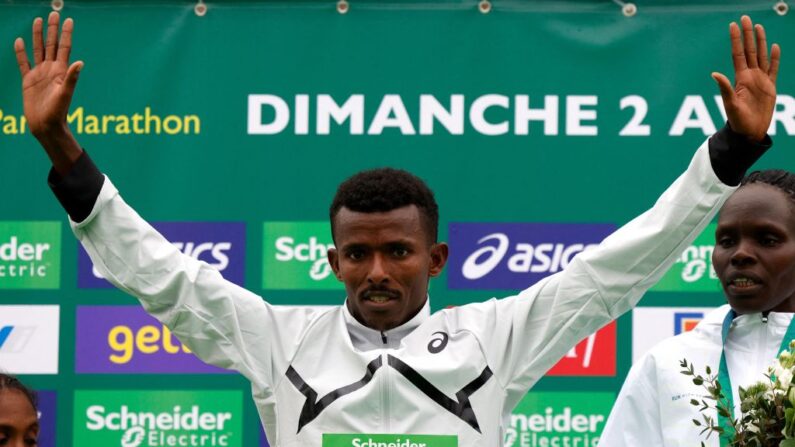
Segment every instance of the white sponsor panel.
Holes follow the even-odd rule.
[[[715,309],[711,307],[639,307],[632,310],[633,329],[632,358],[634,363],[654,346],[665,339],[675,336],[690,329],[707,314]]]
[[[59,334],[59,306],[55,305],[2,305],[0,309],[0,371],[12,374],[58,374]]]

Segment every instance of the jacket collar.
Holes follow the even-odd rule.
[[[405,323],[399,326],[383,332],[367,327],[354,318],[348,309],[347,300],[342,306],[343,317],[354,348],[361,351],[369,351],[375,349],[396,349],[400,344],[403,338],[410,333],[426,320],[430,317],[430,310],[429,299],[426,297],[426,302],[419,312],[411,319]]]

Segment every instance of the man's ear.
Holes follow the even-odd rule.
[[[329,264],[338,280],[342,283],[342,277],[340,273],[339,262],[339,255],[336,248],[330,248],[327,252],[327,257]]]
[[[430,253],[430,257],[431,259],[429,273],[431,277],[436,277],[442,272],[448,258],[449,248],[447,244],[443,242],[439,242],[432,245]]]

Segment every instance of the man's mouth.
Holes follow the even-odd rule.
[[[399,293],[395,291],[389,290],[366,290],[361,294],[362,299],[376,303],[380,304],[385,303],[391,300],[399,298]]]

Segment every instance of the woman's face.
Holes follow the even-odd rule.
[[[27,447],[36,446],[39,431],[39,427],[37,413],[24,393],[18,390],[12,389],[0,390],[0,446],[5,447]]]
[[[789,196],[778,188],[760,183],[753,183],[742,187],[730,197],[721,210],[716,231],[716,244],[713,253],[713,265],[731,307],[740,314],[768,311],[795,312],[795,208]]]

